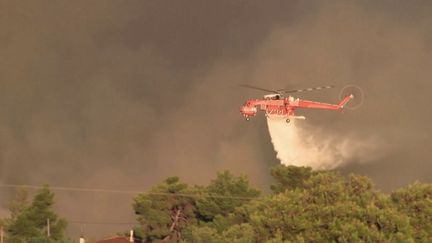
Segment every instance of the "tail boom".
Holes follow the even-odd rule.
[[[338,104],[332,104],[317,102],[305,100],[298,100],[298,104],[297,107],[300,108],[320,109],[333,110],[338,110],[344,108],[344,106],[354,97],[352,94],[347,96]]]

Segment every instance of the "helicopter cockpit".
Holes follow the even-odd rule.
[[[279,94],[271,94],[267,95],[264,95],[264,99],[269,100],[279,100],[281,99],[281,95]]]

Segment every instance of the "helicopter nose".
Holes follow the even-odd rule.
[[[255,115],[257,111],[256,107],[243,106],[240,108],[240,112],[246,117],[250,116],[254,116]]]

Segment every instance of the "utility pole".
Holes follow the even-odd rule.
[[[134,229],[130,230],[129,242],[134,242],[134,230],[132,230]]]
[[[83,235],[83,227],[81,224],[80,229],[81,235],[79,239],[79,243],[85,243],[85,239]]]
[[[50,220],[51,219],[47,218],[47,236],[49,239],[50,235]]]
[[[4,243],[4,230],[3,226],[1,226],[0,233],[0,243]]]

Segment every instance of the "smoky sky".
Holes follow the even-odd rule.
[[[0,181],[4,183],[35,184],[129,190],[145,190],[168,176],[177,175],[189,183],[206,183],[219,170],[227,169],[248,175],[254,185],[264,189],[270,182],[269,167],[277,163],[263,114],[246,123],[239,113],[239,107],[247,98],[260,97],[262,93],[240,88],[237,84],[248,83],[272,89],[297,88],[333,84],[336,89],[306,94],[300,97],[328,102],[337,102],[339,89],[350,83],[361,86],[365,93],[365,102],[359,109],[342,113],[319,111],[297,111],[307,117],[306,124],[341,138],[354,134],[358,137],[375,137],[379,143],[375,152],[379,154],[374,161],[352,160],[340,169],[344,173],[360,173],[372,177],[380,189],[390,190],[416,180],[431,182],[431,113],[430,102],[432,54],[432,3],[427,1],[135,1],[0,1]],[[61,192],[57,194],[57,207],[67,219],[119,222],[133,221],[130,195],[99,195]],[[97,237],[128,228],[123,225],[110,227],[86,225],[86,234]],[[80,226],[71,224],[71,235],[76,236]],[[2,193],[3,202],[8,194]]]

